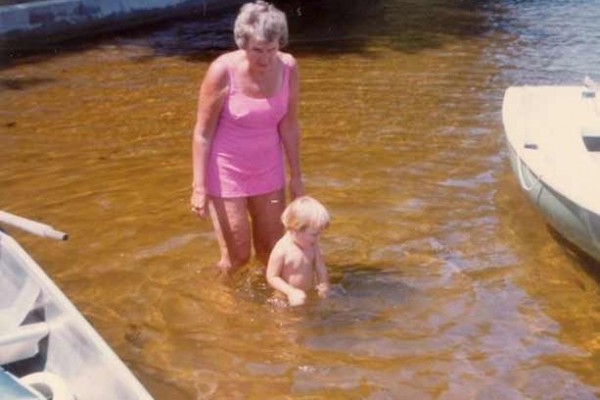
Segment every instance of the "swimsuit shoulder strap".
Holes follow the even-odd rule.
[[[282,86],[288,91],[289,91],[290,78],[291,73],[292,65],[291,57],[289,55],[285,54],[281,58],[282,62],[284,66],[284,73]]]
[[[235,68],[233,63],[230,61],[227,65],[227,72],[229,83],[228,93],[232,93],[237,92],[238,90],[236,83],[234,69]]]

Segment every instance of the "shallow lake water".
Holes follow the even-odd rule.
[[[230,28],[233,14],[189,20],[53,48],[53,52],[6,59],[0,71],[0,203],[3,210],[46,222],[70,234],[70,241],[57,243],[11,231],[85,315],[157,399],[593,399],[600,398],[600,267],[570,251],[550,230],[519,189],[508,162],[501,118],[502,95],[508,86],[530,84],[580,84],[585,74],[600,81],[600,1],[522,1],[374,0],[336,9],[330,3],[300,2],[289,6],[291,41],[288,50],[297,57],[301,70],[302,161],[307,191],[328,206],[334,218],[321,243],[334,285],[333,297],[294,310],[271,304],[260,266],[254,262],[228,285],[214,279],[213,269],[219,251],[209,222],[196,220],[189,211],[190,175],[190,140],[199,83],[211,59],[232,46]]]

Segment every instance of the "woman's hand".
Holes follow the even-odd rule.
[[[291,177],[289,183],[289,189],[291,200],[293,200],[298,197],[303,196],[305,192],[304,189],[304,185],[302,180],[301,177]]]
[[[297,306],[302,305],[305,303],[306,299],[306,293],[303,291],[299,289],[294,288],[294,289],[290,291],[287,295],[290,306]]]
[[[205,218],[208,213],[208,200],[206,194],[200,191],[194,189],[190,200],[191,206],[191,211],[201,218]]]

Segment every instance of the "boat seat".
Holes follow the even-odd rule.
[[[25,359],[35,356],[39,351],[39,341],[48,335],[48,328],[45,322],[41,322],[29,324],[23,324],[27,316],[35,307],[37,301],[41,294],[41,290],[37,283],[31,278],[26,278],[17,293],[14,300],[7,306],[0,309],[0,365]]]
[[[36,302],[41,292],[41,290],[37,283],[30,278],[27,278],[12,303],[8,306],[0,309],[0,333],[11,330],[22,324],[26,317],[34,308]]]
[[[35,356],[39,351],[39,341],[43,338],[48,335],[48,328],[45,322],[29,324],[23,324],[27,316],[35,307],[36,302],[40,296],[41,290],[37,283],[31,278],[26,278],[19,289],[12,303],[0,309],[0,365],[6,364]]]
[[[39,342],[49,334],[49,330],[48,325],[44,322],[38,322],[36,323],[21,325],[9,331],[4,332],[0,332],[0,365],[6,364],[26,359],[33,357],[39,353]]]

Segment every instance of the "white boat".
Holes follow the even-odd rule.
[[[583,86],[521,86],[507,88],[504,97],[502,115],[510,156],[511,165],[521,187],[552,228],[568,241],[600,263],[600,87],[587,77]]]
[[[12,237],[0,230],[0,399],[107,400],[152,400],[151,396],[134,375],[42,269]],[[66,235],[48,226],[0,211],[0,222],[16,225],[40,235],[66,240]]]

